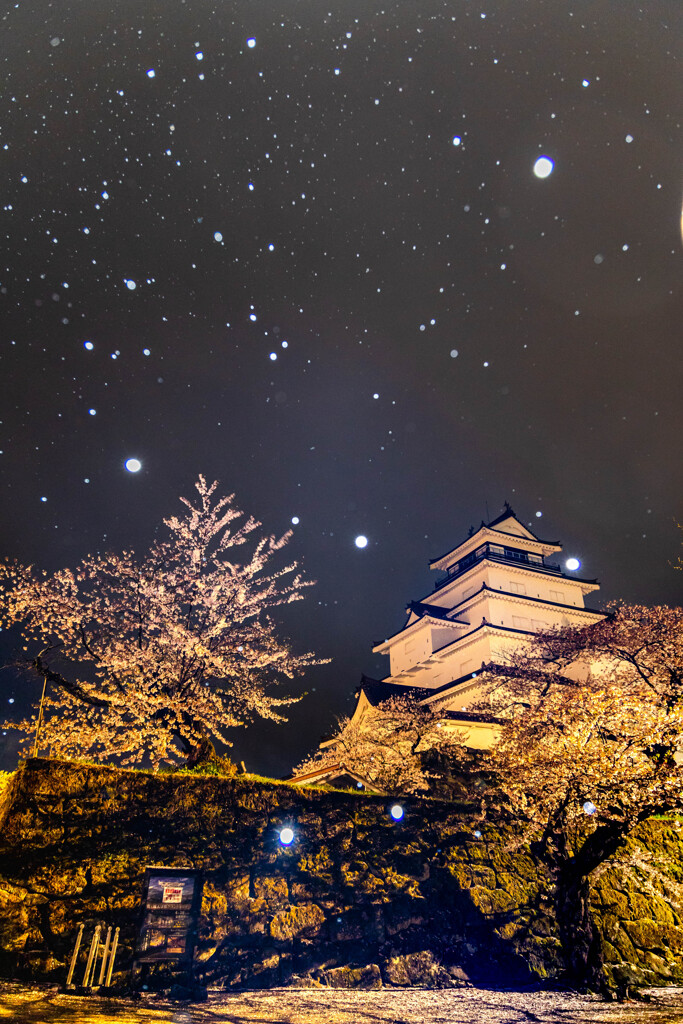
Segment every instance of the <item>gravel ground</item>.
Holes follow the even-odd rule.
[[[139,1002],[60,995],[53,990],[25,989],[7,985],[0,993],[0,1020],[18,1024],[164,1024],[575,1024],[683,1024],[683,990],[660,990],[652,993],[651,1002],[606,1003],[592,997],[566,992],[507,992],[476,989],[438,990],[399,990],[365,991],[276,989],[267,991],[210,995],[208,1003],[192,1005],[160,1003],[150,999]]]

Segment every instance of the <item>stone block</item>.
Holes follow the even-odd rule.
[[[344,966],[325,971],[320,980],[331,988],[356,989],[379,989],[383,987],[380,969],[377,964],[369,964],[363,967]]]

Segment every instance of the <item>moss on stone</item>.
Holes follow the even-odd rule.
[[[270,923],[269,932],[273,939],[281,942],[305,935],[313,935],[325,921],[325,913],[316,904],[309,904],[304,906],[293,906],[277,912]]]
[[[27,970],[39,978],[42,964],[63,962],[81,922],[121,925],[119,965],[124,972],[133,954],[146,864],[201,867],[205,881],[197,958],[203,971],[218,985],[287,984],[295,973],[326,984],[372,982],[379,964],[386,984],[448,983],[455,968],[494,982],[522,967],[530,978],[559,978],[564,966],[553,909],[551,874],[509,824],[476,824],[455,804],[410,799],[400,829],[388,820],[384,798],[331,791],[306,790],[244,776],[227,778],[168,775],[40,760],[28,762],[12,779],[1,850],[0,941],[5,950],[3,971]],[[678,821],[646,821],[595,879],[592,895],[594,921],[601,940],[608,985],[626,976],[682,980],[683,849]],[[296,821],[297,842],[288,850],[278,844],[277,830],[286,821]],[[433,956],[432,968],[419,958]]]

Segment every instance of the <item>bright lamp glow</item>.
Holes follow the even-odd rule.
[[[294,837],[294,833],[292,829],[288,827],[286,827],[281,830],[279,835],[280,841],[284,846],[289,846],[293,841]]]
[[[136,473],[140,471],[142,467],[141,463],[138,459],[134,458],[129,458],[125,463],[125,467],[128,472],[132,473]]]
[[[585,813],[590,815],[595,814],[597,809],[595,805],[590,801],[586,801],[583,805],[583,809]]]
[[[364,535],[360,535],[355,538],[355,545],[359,548],[365,548],[368,544],[368,539]]]
[[[566,569],[570,571],[575,571],[579,569],[581,564],[579,560],[575,557],[571,557],[566,560],[565,565]]]
[[[398,804],[393,804],[390,809],[390,814],[392,818],[396,821],[400,821],[404,816],[404,810],[402,806]]]
[[[541,179],[547,178],[552,172],[554,168],[554,164],[552,160],[545,156],[541,156],[534,163],[533,169],[535,176]]]

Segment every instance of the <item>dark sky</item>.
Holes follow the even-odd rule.
[[[144,1],[20,2],[1,20],[3,253],[1,268],[1,552],[49,569],[73,564],[91,550],[146,549],[161,518],[174,512],[200,472],[220,482],[268,531],[282,532],[298,517],[289,551],[319,583],[282,620],[295,645],[334,659],[296,685],[310,692],[285,726],[256,728],[236,738],[235,754],[253,770],[283,775],[346,710],[359,676],[389,671],[369,647],[401,626],[405,604],[432,589],[427,564],[508,501],[542,538],[559,539],[603,585],[598,599],[679,603],[682,577],[671,568],[680,550],[681,488],[681,253],[683,12],[679,0],[565,2],[537,0],[372,3]],[[0,679],[6,711],[25,707],[27,686],[6,669]],[[533,172],[541,155],[553,164],[545,179]],[[14,742],[1,737],[8,766],[14,757]],[[123,467],[130,456],[143,464],[134,476]]]

